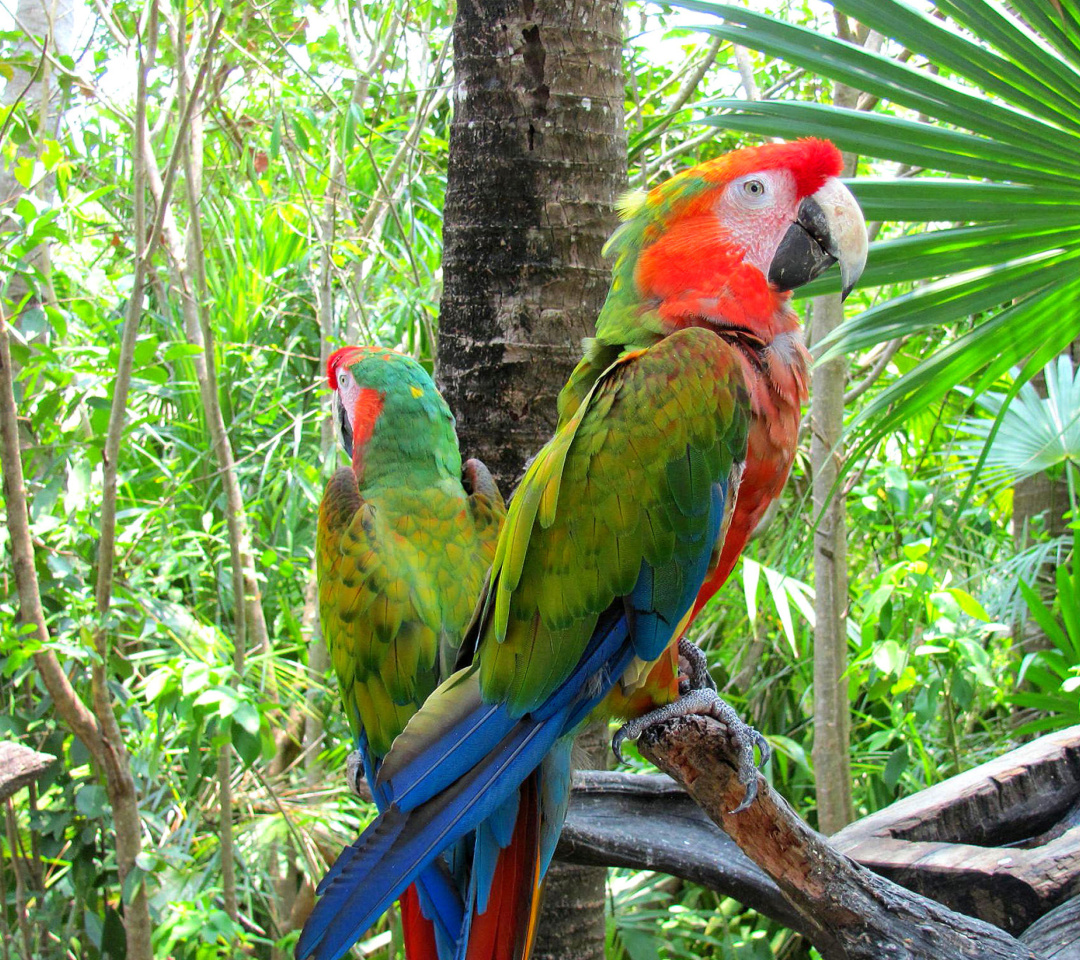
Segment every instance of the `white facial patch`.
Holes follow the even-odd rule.
[[[757,268],[766,276],[780,241],[797,215],[798,200],[794,176],[788,170],[776,169],[745,175],[734,180],[727,186],[714,206],[714,211],[731,241],[744,250],[744,260]]]

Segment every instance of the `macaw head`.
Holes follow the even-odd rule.
[[[333,414],[340,441],[351,458],[357,477],[369,472],[373,465],[379,470],[407,468],[420,471],[426,466],[449,470],[455,476],[461,471],[453,416],[425,369],[412,358],[384,347],[366,346],[348,346],[336,350],[328,359],[327,376],[333,395]]]
[[[792,291],[839,263],[843,295],[847,296],[865,267],[867,238],[863,215],[852,193],[837,179],[842,167],[841,153],[829,140],[806,139],[787,143],[772,143],[740,149],[678,174],[646,194],[629,195],[622,205],[624,222],[607,245],[617,256],[613,293],[624,287],[640,302],[655,310],[669,328],[696,317],[751,329],[769,322]]]

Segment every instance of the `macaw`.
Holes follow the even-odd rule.
[[[378,806],[385,806],[377,781],[377,771],[395,738],[454,663],[461,638],[481,590],[505,514],[504,502],[487,468],[477,459],[461,463],[453,416],[425,370],[412,358],[381,347],[344,347],[330,355],[327,371],[341,440],[352,461],[331,477],[321,503],[317,537],[317,574],[321,625],[362,766]],[[401,897],[406,954],[409,960],[433,960],[437,953],[451,956],[463,922],[463,894],[445,869],[430,868]]]
[[[377,783],[389,804],[337,862],[297,946],[298,959],[335,960],[438,855],[488,818],[497,818],[502,834],[540,798],[531,885],[538,890],[558,836],[568,795],[566,747],[576,730],[593,715],[629,717],[663,703],[655,691],[639,699],[639,689],[666,659],[670,703],[660,706],[660,718],[681,710],[717,716],[740,746],[747,804],[758,782],[753,747],[764,743],[693,669],[696,688],[679,697],[677,642],[707,575],[717,567],[735,511],[755,415],[756,378],[788,378],[802,356],[789,292],[839,261],[844,289],[855,283],[866,257],[866,228],[855,200],[839,181],[840,153],[825,140],[746,147],[683,173],[624,206],[625,221],[608,244],[615,257],[612,285],[596,330],[560,399],[560,422],[554,436],[533,461],[511,503],[484,592],[463,646],[475,657],[436,689],[398,737],[379,770]],[[485,874],[474,869],[469,896],[482,887]],[[534,923],[535,901],[519,913]]]

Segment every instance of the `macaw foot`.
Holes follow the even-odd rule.
[[[758,769],[766,764],[772,751],[763,735],[741,720],[735,710],[718,695],[706,669],[703,675],[708,678],[708,685],[690,689],[674,702],[661,707],[625,724],[613,737],[612,748],[618,760],[622,761],[621,746],[626,739],[636,739],[650,726],[678,717],[693,715],[711,716],[724,726],[739,752],[738,779],[745,787],[744,799],[731,813],[737,813],[747,809],[756,798]],[[704,657],[699,649],[690,644],[694,654],[688,654],[683,647],[684,641],[680,641],[680,657],[688,662],[687,679],[680,682],[680,691],[684,682],[688,685],[701,678],[699,672],[695,675],[695,669],[703,669]],[[760,753],[760,764],[755,764],[754,756],[755,745]]]
[[[366,789],[361,789],[361,784],[365,784],[365,778],[362,757],[359,750],[354,750],[347,756],[346,765],[346,775],[349,788],[354,794],[362,799],[368,799],[369,793]]]
[[[684,695],[694,690],[709,689],[714,691],[718,688],[709,671],[706,657],[703,651],[695,644],[686,638],[681,638],[678,643],[680,675],[679,680],[679,695]]]

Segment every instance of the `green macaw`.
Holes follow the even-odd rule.
[[[331,477],[320,506],[317,542],[317,569],[320,621],[364,772],[381,809],[384,804],[376,777],[382,760],[417,709],[453,667],[460,641],[490,565],[506,508],[488,469],[477,459],[461,463],[453,416],[425,370],[412,358],[381,347],[344,347],[329,357],[328,373],[341,440],[352,461]],[[448,955],[460,935],[462,894],[441,870],[430,869],[401,897],[408,960],[433,960],[440,944]]]

